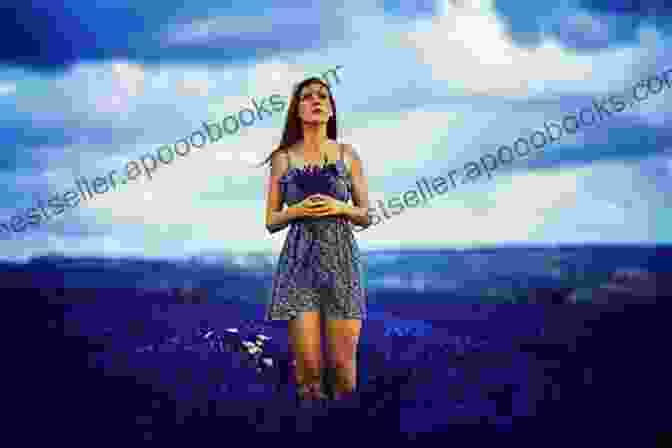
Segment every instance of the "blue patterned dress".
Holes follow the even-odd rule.
[[[365,319],[367,314],[363,270],[360,252],[348,219],[340,215],[315,218],[302,218],[291,221],[289,230],[279,258],[272,284],[271,294],[266,309],[265,320],[290,320],[295,318],[300,311],[321,311],[327,319]],[[352,179],[346,168],[343,158],[343,149],[341,144],[339,158],[335,164],[335,173],[330,176],[330,195],[346,203],[351,200]],[[289,206],[295,205],[307,197],[295,180],[300,168],[292,166],[291,159],[288,152],[289,169],[280,179],[282,201]]]

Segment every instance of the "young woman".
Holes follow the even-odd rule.
[[[343,399],[355,393],[357,380],[356,357],[362,322],[367,315],[365,291],[359,248],[353,234],[352,225],[370,227],[368,189],[362,162],[356,149],[349,145],[337,142],[337,126],[335,102],[328,85],[319,78],[309,78],[298,84],[291,99],[281,143],[261,164],[271,163],[266,212],[266,227],[271,234],[290,226],[276,269],[265,320],[288,320],[289,344],[296,361],[295,375],[298,399],[305,400],[329,398],[323,389],[322,330],[324,326],[330,364],[335,375],[331,399]],[[320,193],[316,193],[306,179],[310,170],[314,173],[318,171],[323,174]]]

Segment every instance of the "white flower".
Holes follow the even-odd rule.
[[[270,358],[263,358],[262,361],[267,367],[272,367],[273,365],[273,360]]]
[[[228,328],[230,329],[226,329],[225,331],[233,333],[238,333],[239,331],[238,329],[234,328]]]
[[[255,337],[263,341],[267,341],[272,339],[273,338],[263,335],[264,334],[260,334]]]
[[[260,348],[255,344],[251,342],[247,341],[243,341],[242,344],[247,348],[248,352],[249,353],[253,355],[262,351],[262,349]]]
[[[257,353],[263,352],[261,351],[263,350],[258,347],[254,346],[248,350],[249,353],[253,355]]]

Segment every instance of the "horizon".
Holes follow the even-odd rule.
[[[672,249],[672,244],[653,244],[648,242],[636,243],[621,242],[617,243],[594,242],[585,244],[558,244],[554,245],[526,244],[515,244],[477,245],[466,247],[436,247],[408,246],[401,248],[375,248],[359,251],[364,255],[380,253],[405,253],[464,252],[514,249],[527,250],[554,250],[600,248],[647,249]],[[172,262],[173,261],[188,261],[208,256],[228,258],[245,257],[267,257],[276,258],[280,254],[273,252],[239,252],[227,250],[218,250],[212,249],[207,251],[179,256],[152,256],[144,254],[113,254],[107,255],[99,253],[86,253],[76,254],[54,251],[50,251],[24,258],[14,258],[0,257],[0,262],[11,263],[26,263],[40,258],[89,259],[114,260],[139,260]]]

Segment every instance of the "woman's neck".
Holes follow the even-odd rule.
[[[305,153],[310,154],[320,154],[325,146],[328,144],[329,140],[327,135],[325,126],[321,126],[318,128],[308,128],[304,127],[303,142],[303,149]]]

